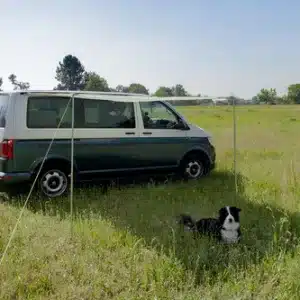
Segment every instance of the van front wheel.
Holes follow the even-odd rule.
[[[48,169],[43,172],[40,177],[39,182],[39,188],[43,195],[44,195],[50,198],[58,197],[63,195],[67,192],[68,184],[69,186],[69,181],[67,176],[66,173],[61,170],[57,169]]]
[[[197,179],[205,175],[205,165],[204,163],[199,156],[195,155],[189,155],[182,161],[181,166],[181,173],[183,177],[183,178],[188,180],[191,179]]]

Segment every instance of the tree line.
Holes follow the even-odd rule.
[[[119,84],[115,87],[110,87],[106,79],[93,71],[87,71],[82,63],[76,56],[70,55],[66,55],[57,65],[55,78],[59,83],[52,89],[57,90],[79,90],[92,91],[115,92],[132,93],[150,95],[149,89],[147,89],[142,83],[132,83],[128,86]],[[228,104],[232,104],[233,98],[240,101],[237,103],[266,104],[300,104],[300,83],[291,84],[288,88],[287,94],[280,96],[277,95],[276,89],[273,88],[269,89],[261,89],[258,94],[249,101],[242,99],[233,97],[226,97]],[[180,83],[171,87],[159,86],[158,89],[151,95],[160,97],[185,96],[191,96]],[[12,85],[14,90],[26,90],[30,88],[30,83],[17,80],[17,76],[15,74],[11,74],[8,79]],[[191,103],[187,103],[187,101],[177,102],[176,105],[198,104],[201,102],[192,100]],[[0,77],[0,91],[4,80]],[[201,96],[199,93],[197,96]]]
[[[300,104],[300,83],[295,83],[297,84],[292,84],[288,86],[288,89],[287,94],[281,95],[283,96],[278,96],[276,89],[272,88],[268,89],[262,88],[260,91],[257,95],[252,98],[252,102],[255,104],[259,104],[264,103],[273,105],[278,104]]]

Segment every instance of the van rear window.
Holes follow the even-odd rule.
[[[9,100],[9,95],[4,94],[0,94],[0,128],[5,128],[6,124],[7,113]]]

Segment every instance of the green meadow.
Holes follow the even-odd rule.
[[[70,219],[69,197],[46,202],[33,198],[29,202],[4,260],[0,267],[0,299],[127,299],[206,299],[300,299],[300,185],[299,181],[300,167],[299,150],[300,106],[279,106],[245,106],[236,108],[237,124],[237,175],[238,191],[236,195],[233,168],[233,134],[232,107],[180,107],[179,109],[187,119],[212,133],[217,152],[217,169],[208,176],[198,181],[185,182],[171,181],[133,185],[110,189],[105,195],[96,187],[75,190],[74,201],[74,219]],[[221,245],[204,237],[196,240],[176,227],[175,218],[181,212],[191,213],[195,218],[216,216],[219,208],[225,205],[234,205],[241,208],[242,242],[237,245]],[[0,203],[0,254],[4,250],[25,199],[19,197]]]

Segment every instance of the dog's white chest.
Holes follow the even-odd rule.
[[[222,241],[224,241],[226,243],[237,243],[239,239],[238,231],[236,230],[221,230]]]

